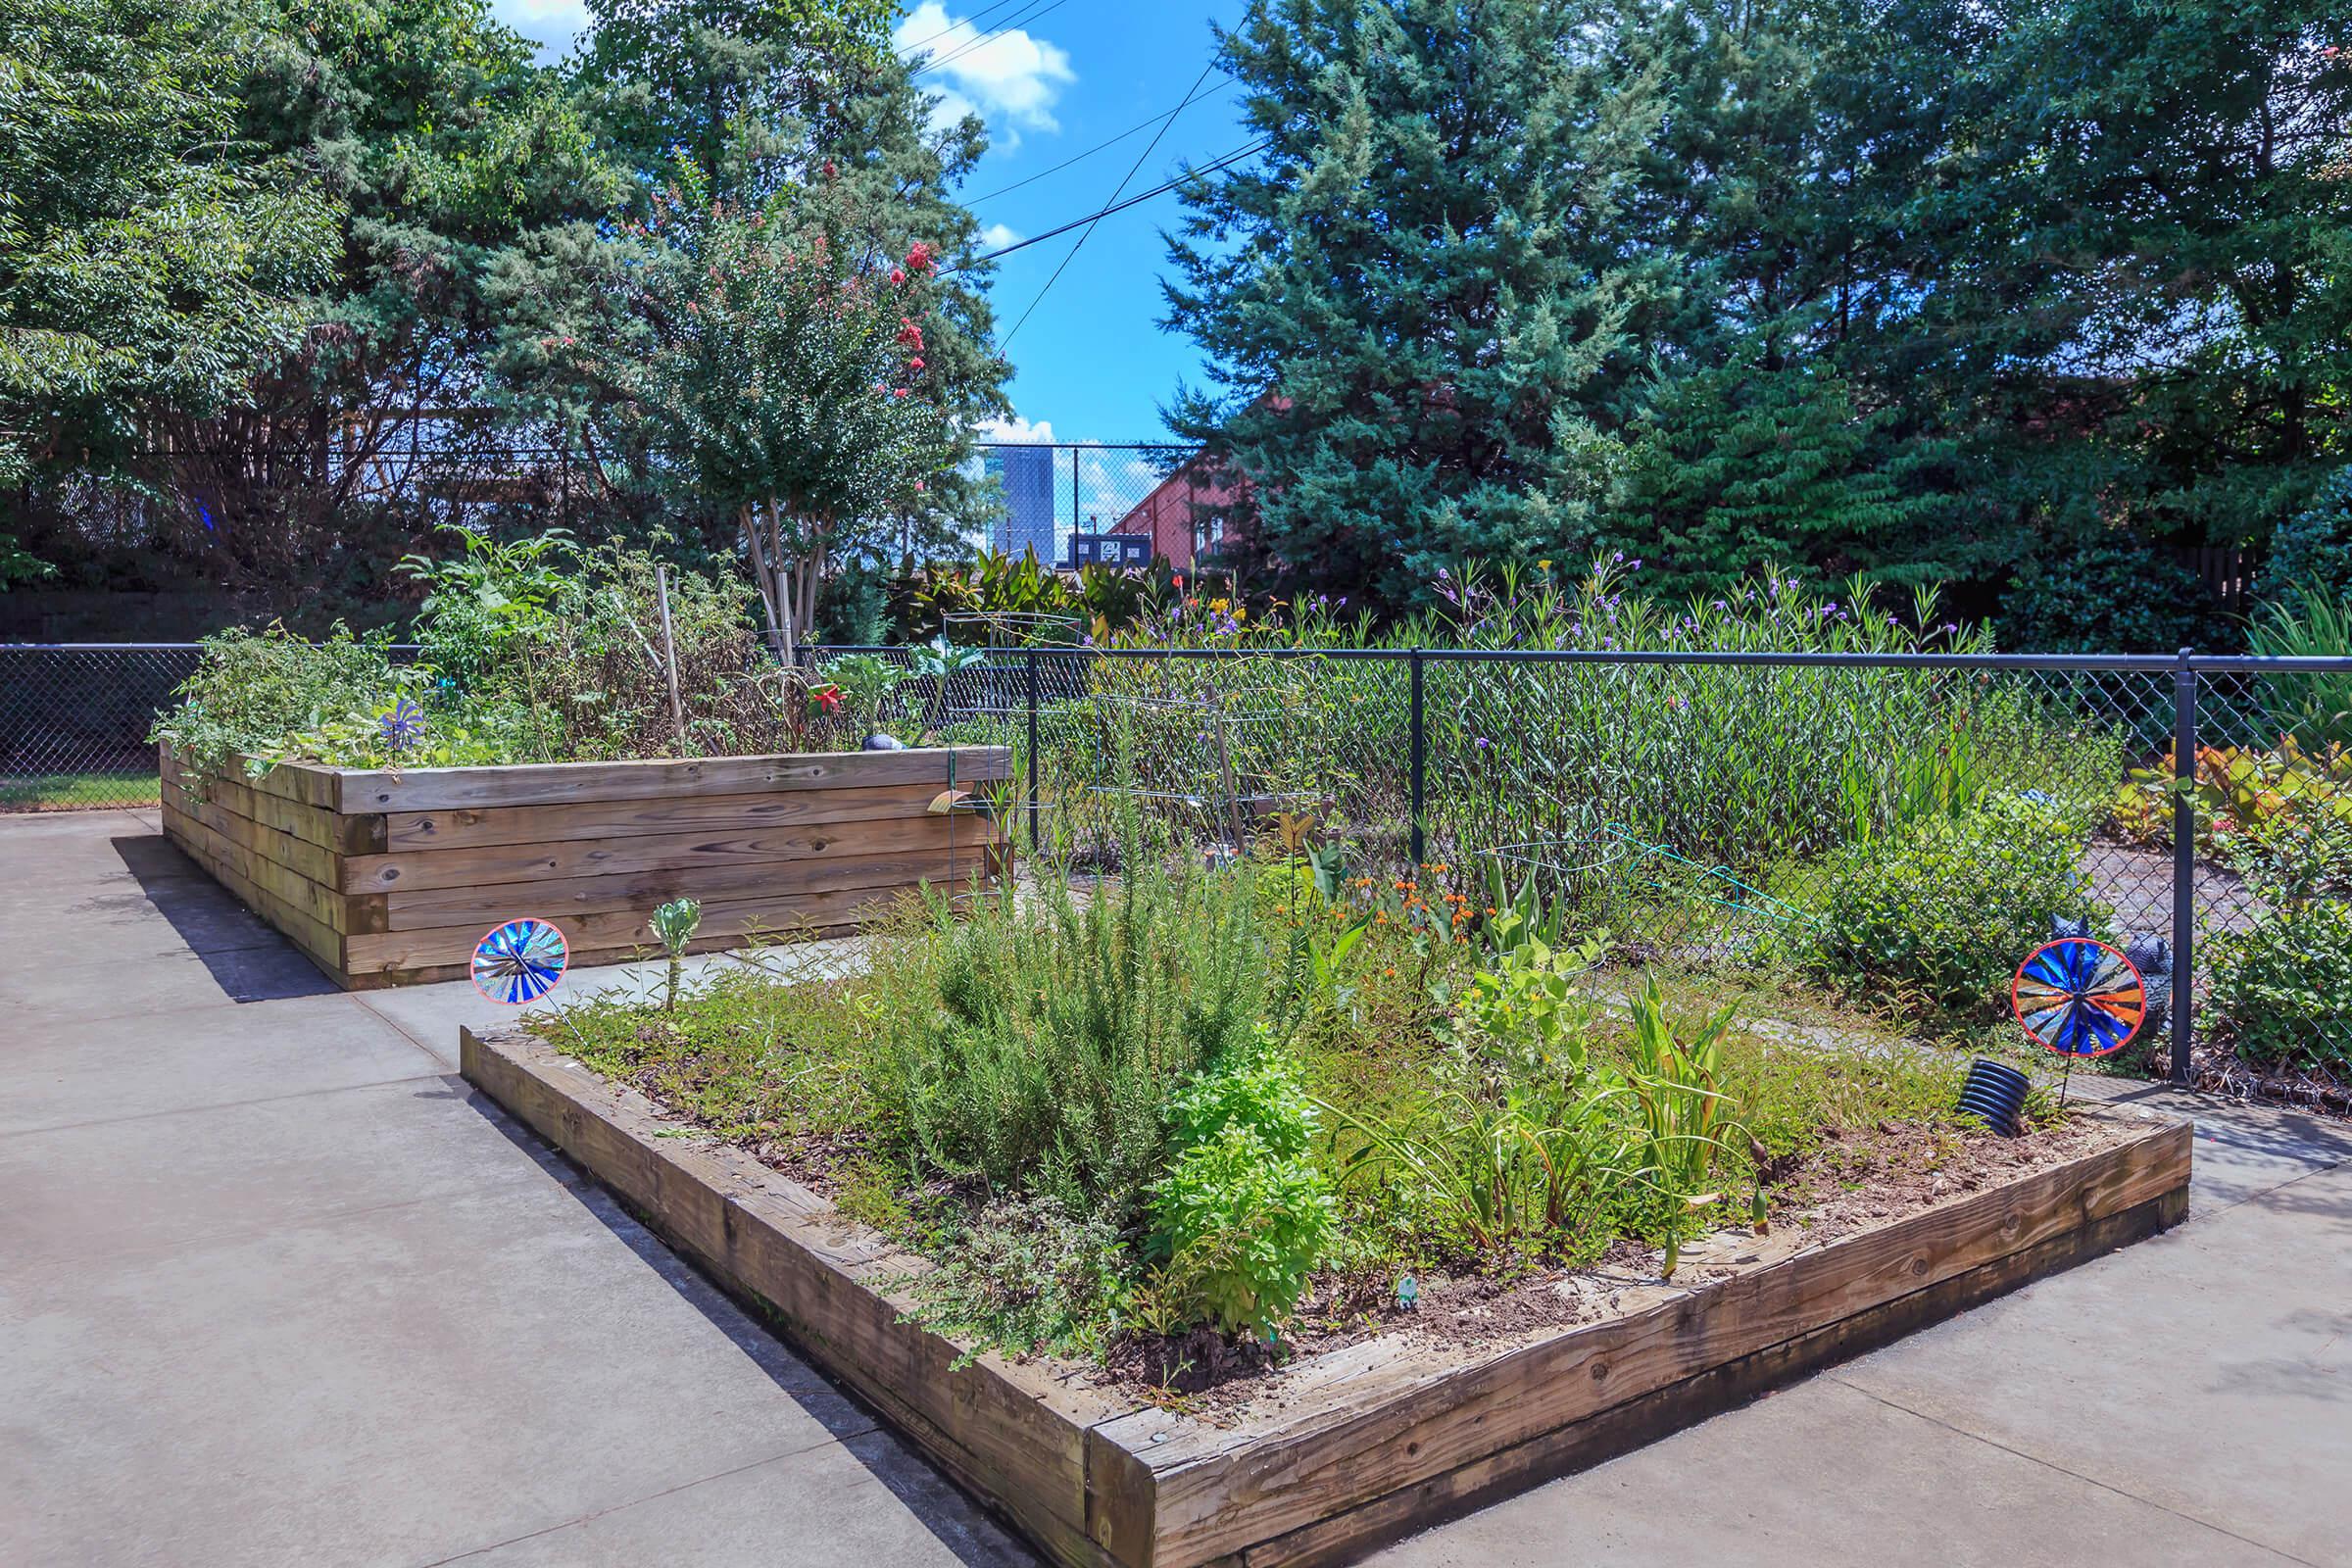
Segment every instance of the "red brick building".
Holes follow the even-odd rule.
[[[1143,534],[1152,538],[1154,559],[1164,558],[1179,571],[1190,571],[1199,558],[1212,554],[1225,539],[1227,523],[1215,514],[1247,499],[1247,482],[1225,485],[1207,472],[1203,459],[1197,454],[1159,483],[1145,499],[1105,530],[1112,533]]]

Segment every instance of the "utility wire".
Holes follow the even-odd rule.
[[[917,77],[936,72],[956,61],[975,52],[1008,31],[1031,23],[1068,3],[1068,0],[1048,0],[1048,2],[1008,18],[968,41],[928,62],[909,74]]]
[[[899,52],[903,58],[910,56],[932,43],[949,36],[968,25],[977,29],[982,18],[1010,4],[1027,3],[1027,0],[995,0],[991,4],[961,20],[951,21],[950,25],[922,39],[902,48]],[[946,15],[946,5],[943,0],[942,15]]]
[[[1187,98],[1172,110],[1147,120],[1052,167],[981,195],[964,199],[964,205],[973,206],[992,200],[1062,171],[1142,131],[1193,103],[1214,95],[1233,82],[1233,77],[1225,76],[1200,95]]]
[[[1111,193],[1110,204],[1115,209],[1127,185],[1150,158],[1186,105],[1199,93],[1215,68],[1216,60],[1212,54],[1175,111],[1169,113],[1138,158]],[[1006,348],[1045,299],[1094,232],[1102,215],[1099,214],[1088,221],[1071,248],[1012,327],[997,343],[1000,352]]]
[[[987,253],[969,258],[942,271],[957,271],[978,264],[995,260],[1090,224],[1171,191],[1197,176],[1216,172],[1273,146],[1274,138],[1269,137],[1221,157],[1207,164],[1196,167],[1156,186],[1038,234]]]

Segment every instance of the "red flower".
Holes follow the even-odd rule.
[[[836,686],[827,686],[815,690],[810,694],[813,705],[828,714],[839,712],[843,702],[843,695]]]
[[[894,284],[904,284],[907,278],[905,270],[894,268],[890,274],[890,281]]]
[[[911,247],[905,260],[906,270],[918,273],[928,272],[933,265],[933,253],[925,242],[917,241]]]
[[[894,388],[891,394],[893,398],[903,398],[908,395],[909,388],[905,387]]]
[[[903,346],[906,346],[919,353],[924,346],[921,328],[908,318],[903,317],[901,328],[896,337],[896,341]]]
[[[913,488],[916,493],[923,493],[927,490],[926,482],[920,479],[913,481]]]
[[[920,356],[911,357],[908,363],[910,369],[918,371],[925,368],[925,362]]]
[[[834,177],[837,172],[835,163],[831,160],[826,160],[822,167],[822,172],[825,177],[829,179]]]

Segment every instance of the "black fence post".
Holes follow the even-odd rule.
[[[1415,647],[1409,652],[1409,787],[1410,791],[1409,829],[1410,858],[1416,868],[1426,860],[1424,825],[1426,745],[1424,715],[1424,664],[1422,649]]]
[[[2196,884],[2195,808],[2197,675],[2192,649],[2181,648],[2174,674],[2174,711],[2175,795],[2173,816],[2174,854],[2173,961],[2171,1075],[2176,1081],[2189,1080],[2194,978],[2193,929]]]
[[[1026,723],[1027,760],[1026,765],[1026,806],[1031,854],[1036,853],[1038,847],[1040,799],[1038,782],[1040,684],[1039,656],[1035,649],[1025,651]]]

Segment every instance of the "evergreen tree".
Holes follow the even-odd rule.
[[[1190,332],[1207,353],[1216,390],[1184,392],[1167,414],[1174,429],[1204,444],[1216,470],[1247,482],[1254,514],[1239,537],[1281,586],[1334,582],[1390,607],[1420,602],[1439,565],[1468,558],[1568,557],[1586,548],[1619,449],[1629,391],[1643,358],[1627,322],[1666,285],[1665,270],[1632,251],[1621,200],[1659,113],[1656,94],[1607,48],[1611,12],[1587,0],[1502,0],[1470,8],[1441,0],[1270,0],[1219,42],[1223,63],[1246,87],[1245,119],[1270,142],[1259,161],[1187,187],[1192,216],[1171,247],[1180,279],[1167,285],[1168,324]]]

